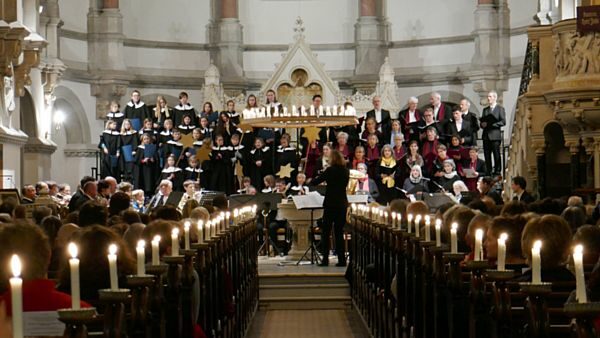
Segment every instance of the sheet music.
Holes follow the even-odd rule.
[[[314,191],[304,195],[300,195],[292,196],[293,201],[297,209],[301,209],[322,208],[323,206],[324,196],[320,195],[318,192]]]
[[[473,178],[477,177],[477,172],[474,170],[470,168],[463,168],[463,174],[464,174],[466,178]]]
[[[368,198],[369,196],[365,194],[359,194],[355,195],[347,195],[348,202],[351,203],[360,204],[364,204],[368,203]]]
[[[39,312],[23,312],[24,335],[30,337],[50,336],[54,337],[58,337],[63,335],[66,325],[58,320],[58,311],[41,311]]]

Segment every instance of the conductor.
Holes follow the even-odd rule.
[[[326,181],[326,190],[323,204],[324,208],[323,221],[323,229],[321,247],[323,259],[319,266],[328,266],[328,259],[330,247],[329,237],[331,233],[332,225],[334,229],[334,235],[336,250],[338,257],[338,262],[335,266],[346,266],[343,237],[343,230],[346,220],[346,214],[348,202],[346,192],[346,188],[349,181],[349,172],[342,154],[336,150],[332,150],[331,152],[329,165],[325,171],[312,180],[311,185],[317,185]]]

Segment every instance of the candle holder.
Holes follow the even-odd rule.
[[[465,267],[471,270],[482,270],[487,269],[490,267],[490,263],[488,261],[482,260],[480,261],[467,261],[465,265]]]
[[[129,328],[132,336],[146,336],[149,332],[149,321],[147,320],[149,313],[149,307],[150,299],[149,295],[150,289],[154,284],[155,277],[152,275],[130,275],[126,277],[127,284],[131,289],[132,296],[131,303],[131,327]]]
[[[545,282],[539,283],[523,282],[525,283],[519,283],[521,291],[527,295],[527,298],[525,302],[525,306],[526,310],[529,314],[527,336],[538,337],[548,337],[549,335],[548,329],[549,329],[547,310],[546,298],[552,291],[552,283]]]
[[[596,337],[594,325],[594,321],[600,314],[600,302],[579,303],[573,302],[564,304],[564,311],[566,316],[575,319],[575,324],[573,328],[577,337]]]
[[[430,251],[433,257],[433,275],[437,283],[439,283],[445,280],[444,267],[444,263],[443,254],[449,250],[449,246],[443,244],[439,247],[435,246],[429,248]]]
[[[552,292],[552,283],[546,282],[539,283],[523,282],[519,283],[519,284],[521,291],[529,295],[538,296],[543,296],[548,294]]]
[[[154,282],[153,282],[150,302],[150,306],[152,319],[151,324],[152,332],[160,333],[160,337],[166,337],[165,323],[166,319],[165,308],[164,288],[163,277],[168,271],[168,264],[161,263],[157,265],[146,264],[146,273],[154,276]]]
[[[88,336],[87,327],[88,324],[93,321],[96,316],[96,308],[84,308],[80,309],[62,309],[58,310],[58,319],[65,324],[64,338],[75,338],[86,337]]]
[[[460,264],[464,259],[466,253],[453,253],[447,252],[442,254],[445,261],[449,262],[448,277],[448,284],[451,289],[455,291],[461,291],[461,269]]]
[[[100,302],[104,304],[105,308],[104,315],[104,329],[105,337],[117,338],[123,336],[125,321],[125,303],[129,302],[131,298],[129,289],[118,289],[114,290],[110,289],[103,289],[98,290]]]
[[[487,279],[493,282],[504,282],[512,280],[515,276],[516,275],[514,270],[501,270],[503,271],[493,269],[489,269],[485,271],[486,280]]]
[[[160,276],[166,273],[168,269],[168,265],[163,263],[157,265],[153,265],[149,263],[147,264],[146,265],[146,273],[150,275],[156,276]]]

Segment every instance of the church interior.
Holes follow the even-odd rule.
[[[425,338],[452,337],[600,337],[600,0],[198,0],[0,0],[0,236],[0,338],[45,337],[85,338],[94,336],[162,338],[321,337]]]

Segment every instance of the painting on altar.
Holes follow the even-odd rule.
[[[285,106],[290,107],[293,105],[299,106],[303,105],[307,107],[311,105],[313,96],[317,94],[322,95],[322,87],[317,83],[312,82],[307,84],[309,78],[308,73],[303,69],[295,69],[291,75],[291,84],[287,83],[284,83],[277,88],[277,96],[279,101]]]

